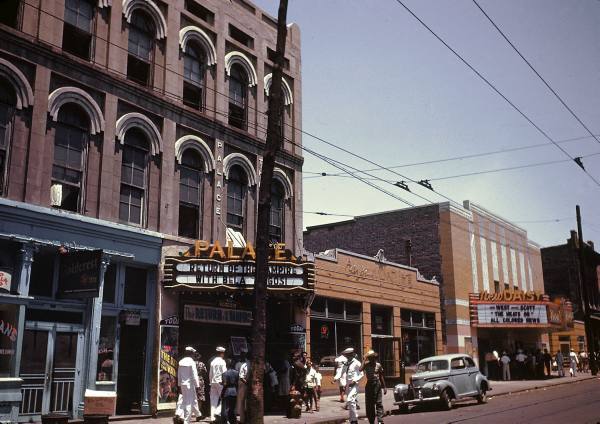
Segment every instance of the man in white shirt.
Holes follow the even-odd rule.
[[[237,396],[237,403],[236,405],[237,413],[239,416],[239,423],[241,424],[245,423],[245,416],[246,404],[248,381],[250,369],[250,360],[248,352],[243,352],[243,356],[239,371],[239,378]]]
[[[361,370],[361,363],[355,358],[354,348],[347,348],[341,353],[346,359],[346,363],[340,376],[346,378],[346,384],[345,391],[349,415],[350,424],[358,424],[357,407],[357,399],[359,386],[358,383],[362,378],[363,374]]]
[[[180,393],[176,409],[175,415],[182,419],[185,424],[189,424],[193,413],[199,418],[201,415],[197,399],[196,388],[200,385],[196,364],[192,356],[197,351],[191,347],[185,347],[185,356],[179,361],[178,368],[178,385],[180,389]]]
[[[502,356],[500,359],[500,361],[502,365],[502,377],[504,381],[510,381],[511,379],[510,368],[510,364],[511,360],[507,353],[503,352]]]
[[[226,349],[220,346],[216,348],[217,354],[210,364],[209,376],[210,386],[210,395],[211,415],[210,419],[212,423],[216,421],[216,415],[221,415],[221,410],[220,399],[222,391],[222,374],[227,370],[225,359],[224,361],[225,350]]]
[[[346,379],[342,374],[343,369],[347,361],[346,357],[343,354],[335,358],[336,370],[334,377],[334,381],[338,382],[340,397],[340,402],[344,403],[345,399],[344,397],[345,393]]]

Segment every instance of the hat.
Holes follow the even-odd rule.
[[[354,349],[352,348],[348,348],[344,350],[341,353],[341,354],[346,355],[346,354],[350,354],[354,353]]]
[[[185,351],[188,352],[196,353],[197,352],[196,349],[192,348],[194,347],[187,346],[186,348],[185,346]]]
[[[222,353],[226,351],[227,350],[223,347],[219,346],[216,348],[216,352]]]
[[[379,356],[378,355],[375,351],[371,349],[372,350],[367,351],[366,355],[365,353],[365,358],[368,358],[372,356],[375,357]]]

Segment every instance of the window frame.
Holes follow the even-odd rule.
[[[205,105],[206,87],[206,75],[207,71],[206,60],[206,55],[203,49],[195,43],[189,43],[182,55],[183,63],[183,102],[185,105],[201,111],[204,110]],[[186,59],[196,61],[199,65],[200,68],[198,73],[200,81],[198,81],[188,77],[186,65]],[[195,91],[193,92],[199,93],[198,98],[198,104],[195,104],[185,96],[186,90]]]
[[[240,231],[243,235],[246,222],[246,215],[248,191],[246,180],[247,176],[242,168],[235,164],[229,171],[227,179],[227,190],[226,197],[227,201],[226,222],[227,227],[230,227],[235,230]],[[239,185],[241,193],[239,199],[231,193],[230,185],[234,183]],[[230,199],[235,202],[240,204],[240,213],[232,212],[230,206]],[[240,218],[242,224],[232,223],[230,222],[230,215]],[[235,170],[239,177],[232,178],[232,172]]]
[[[3,155],[3,161],[1,162],[0,175],[0,197],[4,196],[7,192],[9,172],[10,156],[12,143],[14,132],[14,127],[15,117],[17,114],[16,103],[12,105],[4,102],[0,102],[1,106],[0,107],[6,106],[8,118],[4,127],[4,145],[0,145],[0,154]],[[9,92],[6,94],[11,94],[15,95],[14,90],[7,82],[0,80],[0,84]],[[12,89],[12,93],[8,91]]]
[[[179,165],[179,185],[178,222],[178,237],[195,238],[201,237],[202,230],[204,194],[204,173],[201,164],[201,160],[199,166],[195,168],[185,162],[186,155],[195,155],[200,156],[193,149],[186,149],[182,155],[181,162]],[[191,208],[195,209],[197,215],[195,225],[195,235],[192,237],[182,234],[181,227],[181,207]],[[191,187],[197,189],[198,193],[198,199],[197,203],[191,203],[186,200],[182,200],[182,185],[189,189]],[[183,183],[182,174],[183,169],[194,173],[198,176],[198,184],[194,187]]]
[[[78,4],[87,3],[91,9],[91,16],[89,22],[89,31],[83,28],[75,23],[69,22],[67,19],[68,0],[66,0],[65,3],[63,25],[63,39],[61,45],[62,50],[68,53],[89,61],[93,59],[97,12],[97,8],[93,2],[89,0],[74,0],[78,2]],[[83,56],[74,51],[65,49],[65,29],[68,29],[68,33],[71,33],[75,35],[80,35],[90,39],[87,40],[88,46],[87,55]],[[78,19],[82,14],[77,13]]]
[[[125,140],[121,150],[121,165],[120,190],[118,216],[119,222],[139,227],[145,227],[147,222],[147,206],[149,186],[151,153],[149,144],[150,142],[146,136],[140,133],[147,145],[145,149],[141,146],[128,143],[128,134],[125,135]],[[130,149],[132,153],[144,153],[144,173],[143,178],[144,186],[138,186],[132,182],[127,182],[123,180],[123,169],[126,149]],[[140,211],[140,218],[139,223],[131,221],[131,191],[136,191],[141,192]],[[128,220],[121,219],[121,209],[123,190],[124,187],[130,191],[128,198]],[[133,181],[133,172],[135,169],[135,159],[133,159],[131,168]],[[133,128],[131,130],[141,131],[139,129]]]
[[[285,191],[280,182],[274,180],[272,183],[271,192],[271,204],[269,214],[269,240],[274,243],[277,242],[282,243],[285,239],[285,211],[286,207],[285,202]],[[275,225],[273,219],[274,212],[273,208],[275,207],[273,200],[275,198],[279,199],[280,203],[279,212],[279,226]],[[275,228],[280,229],[277,235]],[[277,189],[280,190],[276,193]]]
[[[156,29],[156,25],[152,18],[145,13],[140,11],[133,11],[131,22],[127,23],[127,70],[126,72],[128,80],[135,82],[146,87],[152,87],[154,75],[155,53],[157,43],[155,39]],[[135,53],[131,51],[131,37],[132,29],[139,34],[149,36],[150,44],[147,58],[139,55],[139,39],[136,43],[137,48]],[[130,75],[130,65],[137,66],[140,64],[147,66],[148,70],[145,82]],[[140,19],[144,19],[146,24],[151,25],[152,31],[142,28],[136,23],[138,17]]]
[[[248,111],[249,97],[248,76],[239,64],[234,64],[229,72],[228,85],[228,123],[230,125],[243,130],[247,130],[248,126]],[[232,81],[238,83],[241,89],[239,102],[236,95],[232,96]],[[233,116],[239,114],[241,117]],[[239,123],[235,121],[239,119]]]

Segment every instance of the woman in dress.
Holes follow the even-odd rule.
[[[202,411],[202,407],[204,402],[206,398],[205,391],[205,378],[207,374],[207,369],[205,365],[201,360],[202,357],[200,353],[196,353],[195,359],[199,380],[199,384],[196,390],[197,392],[197,397],[200,411]]]

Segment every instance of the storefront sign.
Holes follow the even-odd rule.
[[[256,260],[256,255],[255,250],[251,242],[246,242],[246,246],[242,247],[234,247],[232,241],[228,240],[226,245],[222,246],[218,240],[212,244],[205,240],[197,240],[193,247],[182,253],[184,257],[191,257],[212,259],[225,260],[234,260],[238,259],[245,260]],[[269,260],[274,261],[297,261],[297,258],[292,254],[290,250],[285,250],[285,243],[273,243],[269,249]]]
[[[179,324],[179,317],[175,315],[168,317],[161,320],[159,324],[161,325],[165,325],[178,326]]]
[[[498,302],[515,302],[524,301],[539,302],[544,301],[544,294],[537,292],[516,290],[512,291],[507,290],[497,293],[490,293],[486,291],[478,294],[479,298],[478,299],[479,301]]]
[[[102,258],[102,250],[95,250],[93,251],[79,251],[67,253],[61,256],[58,293],[61,298],[84,298],[97,297],[98,295],[100,276],[100,270]]]
[[[518,304],[477,304],[477,314],[478,324],[508,324],[512,325],[527,324],[548,324],[547,311],[546,305]]]
[[[0,290],[4,290],[8,292],[9,292],[11,288],[12,274],[12,270],[7,268],[0,268]]]
[[[141,323],[141,316],[140,311],[122,311],[120,314],[121,322],[123,322],[128,326],[139,326]]]
[[[184,306],[184,320],[197,322],[221,324],[230,324],[246,326],[250,326],[252,323],[252,311],[233,309],[229,309],[197,305],[188,305],[190,304]]]
[[[290,326],[290,333],[300,333],[304,334],[306,331],[304,327],[302,325],[298,324],[294,324]]]
[[[180,258],[170,257],[166,258],[164,283],[166,288],[173,288],[179,286],[201,288],[228,287],[233,288],[253,288],[255,281],[255,275],[256,269],[254,261],[235,260],[221,261],[212,259]],[[274,289],[287,288],[291,289],[296,288],[308,289],[314,279],[313,264],[308,263],[300,264],[289,262],[270,261],[269,264],[268,287]]]

